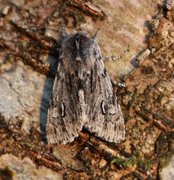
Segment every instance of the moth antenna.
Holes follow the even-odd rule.
[[[92,38],[94,40],[96,40],[99,33],[100,29],[97,29],[97,30]]]
[[[67,34],[65,27],[64,29],[63,27],[60,33],[61,37],[64,38],[68,36],[68,32]]]
[[[63,59],[64,58],[64,54],[61,52],[60,51],[59,58],[59,59]]]

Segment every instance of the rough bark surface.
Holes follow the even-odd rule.
[[[97,1],[70,0],[64,1],[59,0],[43,1],[22,0],[6,1],[0,0],[0,126],[0,179],[98,179],[173,179],[174,125],[174,52],[174,4],[172,0],[164,1],[143,0]],[[117,81],[121,80],[125,82],[126,88],[116,88],[118,98],[123,110],[123,114],[126,122],[126,139],[122,143],[116,144],[103,141],[97,138],[88,132],[82,131],[77,139],[72,143],[65,145],[46,145],[44,134],[48,107],[54,79],[57,50],[60,44],[55,42],[60,39],[60,35],[63,28],[69,33],[80,30],[84,30],[93,35],[96,29],[100,28],[98,40],[106,60],[106,67],[112,79]],[[118,60],[112,62],[109,60]]]

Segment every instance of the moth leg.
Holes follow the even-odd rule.
[[[104,63],[110,61],[115,61],[121,59],[121,56],[111,56],[107,57],[102,57],[102,59]]]
[[[119,82],[112,80],[111,81],[113,87],[121,88],[125,88],[126,86],[124,82]]]

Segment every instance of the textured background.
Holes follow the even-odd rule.
[[[173,44],[174,28],[173,24],[174,18],[174,13],[168,5],[169,12],[165,7],[166,2],[149,0],[130,0],[86,1],[78,0],[68,1],[54,0],[48,1],[34,0],[26,0],[6,1],[0,0],[0,117],[0,174],[1,178],[18,179],[50,179],[97,178],[121,179],[120,178],[132,179],[136,178],[140,179],[153,178],[172,179],[173,160],[174,114],[174,82],[173,75],[174,63]],[[92,36],[99,28],[98,41],[101,47],[102,53],[107,60],[105,64],[108,72],[113,80],[120,81],[125,81],[126,88],[117,88],[117,94],[124,113],[126,125],[126,141],[116,145],[102,141],[83,131],[74,143],[63,146],[49,146],[44,143],[43,134],[45,127],[47,113],[54,77],[47,73],[51,62],[51,73],[54,69],[53,65],[56,61],[56,56],[51,47],[60,36],[63,28],[69,33],[81,30],[86,31]]]

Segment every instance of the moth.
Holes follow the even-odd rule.
[[[64,39],[61,47],[59,61],[56,75],[54,83],[52,97],[50,101],[50,106],[48,110],[48,115],[46,128],[47,134],[47,140],[49,144],[65,144],[73,141],[79,134],[83,127],[87,129],[92,133],[106,141],[118,143],[125,138],[125,127],[122,112],[116,96],[114,92],[110,78],[104,67],[99,45],[97,44],[96,36],[92,38],[88,37],[87,33],[80,32],[70,35]]]

